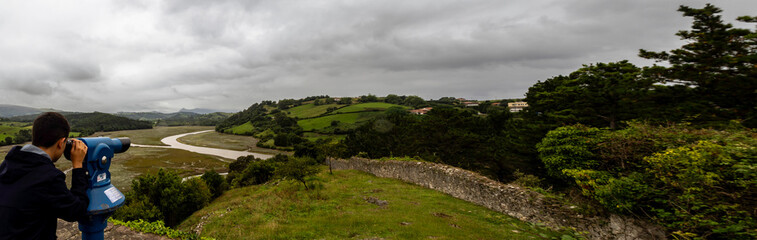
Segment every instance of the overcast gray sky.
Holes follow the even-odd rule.
[[[256,102],[314,95],[357,96],[370,93],[379,96],[390,94],[417,95],[427,99],[448,96],[482,99],[520,98],[535,81],[572,72],[584,64],[627,59],[638,65],[652,64],[637,57],[638,49],[667,50],[679,47],[682,43],[673,33],[689,28],[691,21],[676,11],[680,4],[703,8],[705,1],[620,0],[356,0],[326,1],[304,0],[152,0],[130,1],[93,0],[62,1],[44,0],[2,0],[0,6],[0,103],[76,111],[176,111],[182,108],[203,108],[240,110]],[[736,23],[735,16],[757,14],[757,0],[730,0],[713,2],[722,9],[725,21]],[[736,25],[751,28],[755,25]]]

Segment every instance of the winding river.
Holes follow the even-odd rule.
[[[212,130],[204,130],[206,131],[201,131],[181,134],[177,135],[170,136],[162,139],[161,142],[169,146],[143,145],[137,144],[133,144],[130,146],[139,147],[164,148],[170,148],[179,149],[202,154],[217,156],[228,159],[234,160],[238,158],[238,157],[252,155],[257,158],[263,159],[267,159],[273,157],[273,155],[244,151],[240,151],[224,149],[204,147],[195,146],[182,143],[178,141],[178,139],[185,136],[214,131]]]
[[[238,157],[252,155],[257,158],[266,159],[273,157],[273,155],[244,151],[240,151],[216,148],[202,147],[185,144],[178,141],[178,139],[185,136],[203,133],[212,131],[214,130],[206,130],[204,131],[193,132],[175,135],[163,138],[161,142],[169,146],[131,144],[132,147],[161,148],[168,148],[179,149],[197,153],[221,157],[221,161],[228,162],[235,161]],[[64,174],[68,174],[73,168],[69,168],[63,171]],[[200,175],[185,178],[184,181],[188,178],[200,176]],[[224,176],[226,173],[222,173]]]

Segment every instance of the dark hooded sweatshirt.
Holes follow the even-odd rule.
[[[30,152],[22,151],[20,146],[15,146],[6,156],[5,160],[0,166],[0,240],[11,239],[56,239],[57,217],[70,222],[82,219],[86,216],[86,211],[89,201],[85,191],[87,186],[86,170],[80,168],[72,170],[72,186],[70,190],[66,188],[65,174],[56,169],[49,157]]]

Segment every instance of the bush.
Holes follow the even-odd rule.
[[[287,178],[301,182],[305,187],[307,191],[309,189],[307,185],[306,179],[311,176],[313,176],[318,173],[320,169],[318,167],[316,162],[312,158],[298,157],[290,157],[289,160],[280,166],[275,170],[275,173],[278,177]]]
[[[302,138],[293,133],[280,133],[274,137],[274,145],[278,146],[285,147],[293,146],[297,144],[305,141],[306,140]]]
[[[277,164],[273,162],[266,161],[266,160],[251,162],[246,169],[242,173],[239,177],[233,180],[232,185],[236,187],[240,187],[261,184],[269,181],[273,176]]]
[[[157,235],[166,236],[173,239],[180,239],[187,240],[201,239],[203,240],[212,238],[199,237],[197,234],[176,230],[169,227],[165,226],[164,222],[160,221],[155,221],[153,222],[141,220],[129,221],[121,221],[114,219],[108,220],[115,225],[125,226],[131,229],[139,232],[156,234]]]
[[[542,181],[543,180],[538,177],[533,175],[527,174],[525,174],[521,172],[516,170],[513,174],[513,176],[515,179],[513,182],[524,187],[535,188],[541,187]]]
[[[224,191],[228,190],[229,186],[221,175],[212,170],[206,172],[200,177],[205,183],[209,189],[211,194],[212,199],[219,197]]]
[[[595,157],[594,148],[598,142],[596,136],[600,131],[596,128],[591,128],[581,125],[561,127],[549,132],[537,146],[540,158],[544,164],[550,176],[561,179],[570,179],[562,171],[566,169],[592,169],[599,164]]]
[[[248,156],[240,157],[229,165],[229,173],[226,178],[226,180],[229,186],[237,187],[241,187],[266,183],[273,178],[274,172],[278,166],[289,160],[289,156],[281,154],[278,154],[271,158],[266,160],[255,158],[252,156]]]
[[[126,204],[115,213],[114,218],[124,221],[143,219],[151,221],[156,220],[162,220],[169,226],[175,226],[188,217],[195,211],[201,209],[209,203],[211,196],[210,190],[202,180],[195,178],[183,182],[177,174],[173,172],[160,169],[157,174],[145,174],[138,177],[132,181],[132,190],[126,193]]]
[[[561,168],[563,174],[576,182],[585,195],[593,198],[606,208],[614,212],[646,216],[665,227],[677,238],[694,239],[754,239],[757,235],[757,222],[753,213],[757,206],[757,133],[749,129],[738,129],[726,131],[691,129],[681,126],[657,127],[632,122],[627,129],[613,132],[584,129],[576,132],[581,127],[561,128],[549,133],[542,143],[557,143],[539,147],[544,160],[557,159],[569,159],[572,155],[589,159],[592,164],[573,164],[569,162],[564,166],[552,165],[547,168]],[[587,150],[600,153],[587,158]],[[593,147],[584,143],[595,143]]]

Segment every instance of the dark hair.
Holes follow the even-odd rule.
[[[39,147],[45,147],[45,148],[53,146],[56,142],[62,138],[68,138],[70,131],[70,127],[66,118],[59,113],[53,112],[48,112],[40,114],[34,121],[32,132],[32,144]]]

